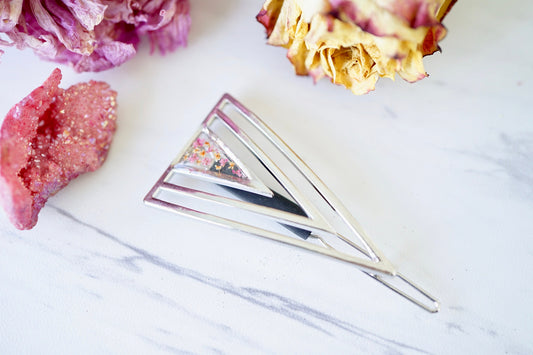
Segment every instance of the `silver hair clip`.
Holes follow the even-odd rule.
[[[353,265],[403,297],[430,312],[438,312],[440,302],[397,271],[365,234],[359,224],[338,199],[306,164],[260,119],[230,95],[225,94],[205,119],[198,130],[145,197],[146,204],[166,210],[306,249]]]

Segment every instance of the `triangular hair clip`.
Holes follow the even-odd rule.
[[[231,96],[225,94],[202,123],[200,127],[145,197],[145,204],[295,246],[351,264],[410,301],[430,312],[438,312],[439,301],[399,273],[364,233],[361,227],[340,201],[305,163],[260,119]]]

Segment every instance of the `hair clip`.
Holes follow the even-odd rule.
[[[353,265],[395,292],[429,312],[437,312],[440,304],[435,298],[398,272],[366,235],[360,225],[339,200],[307,165],[259,118],[231,96],[225,93],[193,136],[144,198],[146,204],[159,208],[312,251]]]

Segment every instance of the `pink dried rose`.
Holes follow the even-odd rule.
[[[269,44],[288,48],[288,57],[294,66],[297,75],[311,75],[315,81],[328,76],[333,83],[345,86],[355,94],[365,94],[374,89],[379,76],[394,79],[396,74],[411,83],[427,76],[422,61],[423,56],[431,54],[439,49],[438,43],[445,35],[446,31],[441,20],[456,0],[267,0],[256,19],[266,27]]]
[[[190,26],[189,5],[188,0],[65,0],[61,1],[45,0],[14,0],[0,2],[0,45],[15,45],[18,49],[31,48],[41,58],[59,63],[70,64],[78,72],[106,70],[122,64],[134,56],[141,36],[147,35],[150,41],[153,53],[157,48],[162,55],[186,44]]]
[[[36,225],[39,212],[48,199],[80,174],[98,169],[106,158],[116,127],[116,93],[106,83],[93,81],[74,85],[65,90],[58,87],[62,76],[59,69],[55,69],[48,79],[9,111],[3,122],[0,133],[0,201],[12,223],[19,229],[30,229]]]

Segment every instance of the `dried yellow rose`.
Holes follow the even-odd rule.
[[[343,85],[356,94],[364,94],[374,89],[378,77],[387,77],[394,80],[396,73],[411,83],[427,76],[422,61],[423,56],[434,53],[439,48],[437,44],[445,36],[446,30],[440,22],[455,0],[267,0],[257,18],[266,28],[269,44],[288,48],[288,57],[294,66],[297,75],[311,75],[316,81],[323,77],[328,77],[336,84]]]

